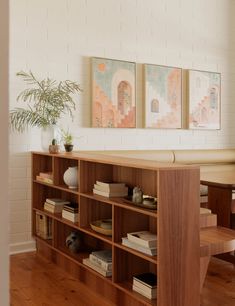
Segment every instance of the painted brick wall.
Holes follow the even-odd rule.
[[[235,26],[233,21],[234,1],[230,0],[101,0],[62,0],[58,1],[36,0],[11,0],[11,24],[10,91],[11,108],[16,106],[16,96],[24,88],[22,81],[15,76],[17,71],[30,69],[40,78],[48,76],[58,79],[78,80],[84,91],[77,99],[77,109],[73,124],[65,117],[61,123],[65,128],[70,127],[76,136],[75,143],[77,149],[125,149],[216,148],[235,147],[235,105],[233,99],[235,95],[234,81],[235,77],[235,61],[232,57],[235,49]],[[143,97],[142,86],[141,65],[138,63],[137,120],[138,129],[90,129],[90,59],[93,56],[103,57],[135,61],[139,63],[149,63],[174,66],[185,68],[222,72],[222,127],[220,131],[158,130],[143,129],[142,108]],[[30,159],[28,151],[34,149],[40,149],[40,131],[33,129],[24,134],[11,134],[10,143],[11,231],[12,252],[31,248],[30,219]]]

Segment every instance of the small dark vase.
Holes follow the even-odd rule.
[[[67,152],[71,152],[73,149],[73,145],[71,144],[64,144],[65,151]]]

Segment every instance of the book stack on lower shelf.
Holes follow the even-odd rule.
[[[123,245],[141,252],[152,256],[157,255],[157,235],[152,233],[148,231],[139,231],[135,232],[127,233],[127,237],[123,237],[122,239],[122,243]]]
[[[111,277],[112,275],[112,251],[110,250],[103,250],[99,251],[95,251],[90,254],[88,258],[83,259],[83,264],[91,268],[105,277]]]
[[[70,202],[62,199],[60,198],[47,198],[44,204],[44,210],[45,210],[52,213],[62,213],[62,212],[64,205],[70,204]]]
[[[53,184],[53,177],[52,172],[40,172],[39,175],[36,176],[36,180],[41,182],[49,184]]]
[[[78,204],[76,202],[72,202],[68,204],[65,204],[63,207],[62,214],[62,218],[66,219],[74,223],[77,222],[78,222]]]
[[[93,193],[99,195],[106,197],[124,197],[128,195],[128,187],[125,186],[125,183],[104,182],[101,181],[96,181],[95,185],[94,183]]]
[[[52,219],[47,216],[44,215],[38,212],[36,212],[36,232],[37,236],[38,236],[44,239],[52,239]]]
[[[156,274],[152,273],[148,272],[150,273],[144,273],[137,275],[133,277],[133,284],[132,288],[133,290],[150,299],[156,299],[157,295],[157,278]]]

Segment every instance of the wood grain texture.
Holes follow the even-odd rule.
[[[200,268],[199,237],[199,169],[191,170],[159,170],[159,189],[158,193],[159,197],[158,218],[158,279],[159,283],[158,288],[158,306],[198,306],[200,302],[200,298],[199,294],[200,288],[200,279],[199,272]]]
[[[216,214],[217,216],[217,224],[220,226],[231,227],[231,216],[232,196],[232,190],[229,188],[222,188],[213,186],[209,186],[208,189],[208,208],[211,209],[212,213]]]
[[[201,253],[201,257],[215,255],[233,251],[235,250],[235,231],[227,228],[219,227],[211,227],[207,228],[204,228],[200,230],[200,235]]]

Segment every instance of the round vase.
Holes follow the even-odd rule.
[[[76,167],[69,167],[65,172],[63,178],[66,185],[68,185],[68,188],[73,189],[79,188],[78,187],[78,167],[74,166]]]
[[[41,133],[41,142],[42,150],[44,151],[48,151],[49,147],[52,143],[52,140],[55,138],[58,144],[61,142],[61,135],[60,130],[58,126],[51,124],[53,125],[49,125],[46,127],[42,128]]]

